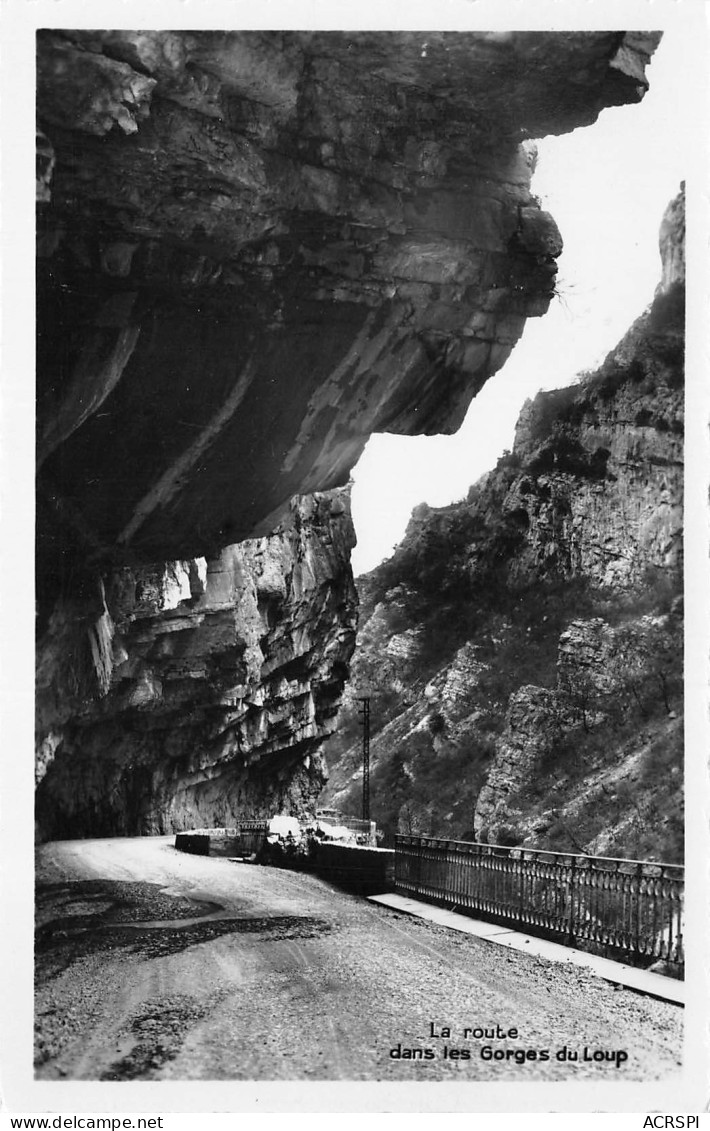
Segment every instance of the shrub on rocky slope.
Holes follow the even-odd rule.
[[[653,303],[598,370],[567,388],[541,394],[522,408],[514,448],[456,504],[442,508],[416,507],[403,542],[390,559],[359,581],[361,621],[351,680],[336,736],[330,741],[328,801],[356,811],[360,796],[360,746],[356,696],[370,695],[372,710],[372,815],[390,835],[396,831],[676,861],[682,858],[682,598],[683,273],[682,193],[664,221],[664,280]]]

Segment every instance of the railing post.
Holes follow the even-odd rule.
[[[571,859],[570,874],[570,913],[568,935],[568,939],[569,945],[574,945],[575,939],[574,925],[575,907],[574,886],[576,871],[576,856],[572,855]]]
[[[637,954],[640,953],[641,923],[641,886],[643,863],[639,862],[636,867],[637,885],[636,913],[635,918],[635,950]]]

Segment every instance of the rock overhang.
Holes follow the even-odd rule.
[[[528,138],[591,123],[603,107],[640,99],[645,88],[644,68],[659,36],[618,32],[583,33],[97,32],[41,31],[38,41],[38,114],[41,128],[38,299],[38,578],[51,594],[58,572],[207,554],[274,529],[292,496],[343,484],[373,430],[415,434],[455,430],[477,390],[505,362],[529,317],[544,313],[552,295],[561,240],[555,224],[529,192],[533,155]]]

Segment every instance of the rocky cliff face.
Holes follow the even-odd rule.
[[[389,561],[359,582],[364,613],[353,671],[359,694],[372,694],[375,723],[373,790],[383,823],[401,830],[614,854],[678,857],[682,852],[682,487],[684,276],[683,193],[666,213],[661,232],[663,279],[653,303],[599,369],[566,389],[540,395],[522,409],[514,449],[472,489],[464,502],[436,510],[423,506],[415,511],[404,541]],[[332,743],[334,767],[327,798],[352,807],[359,788],[357,732],[346,711],[343,736]]]
[[[500,741],[475,805],[474,826],[478,839],[515,844],[525,839],[545,845],[551,834],[554,846],[611,855],[647,856],[663,859],[682,859],[682,619],[677,605],[664,615],[630,615],[614,625],[599,617],[571,622],[560,637],[556,680],[551,689],[527,685],[511,694]]]
[[[321,494],[343,485],[372,430],[412,433],[453,430],[481,385],[505,362],[528,317],[544,313],[553,291],[561,235],[529,191],[535,136],[591,123],[603,108],[643,97],[644,67],[659,37],[625,33],[254,33],[52,30],[38,36],[38,438],[37,523],[39,816],[44,835],[147,831],[220,821],[283,806],[297,812],[321,785],[320,743],[332,726],[352,642],[353,596],[348,560],[352,531],[342,498]]]
[[[663,278],[651,309],[638,320],[598,371],[576,386],[540,395],[524,406],[516,430],[513,460],[523,462],[531,474],[520,476],[504,502],[507,513],[525,525],[526,537],[516,567],[523,572],[552,570],[572,576],[583,575],[602,585],[625,587],[639,582],[648,568],[679,570],[682,545],[684,268],[684,195],[683,191],[666,212],[661,231]]]
[[[216,553],[222,546],[272,531],[292,495],[343,485],[372,430],[417,433],[456,429],[473,394],[505,362],[528,316],[543,314],[551,298],[561,241],[552,217],[541,211],[529,190],[533,152],[526,139],[592,122],[604,106],[640,99],[645,89],[643,68],[659,37],[618,33],[520,34],[41,32],[38,39],[39,182],[39,582],[53,597],[58,563],[155,561]]]
[[[37,696],[39,748],[37,818],[44,837],[161,832],[287,810],[307,812],[324,783],[323,741],[333,728],[355,635],[356,599],[348,560],[354,541],[346,491],[294,499],[288,520],[271,536],[228,547],[217,557],[114,570],[98,586],[93,600],[58,602],[39,648]]]

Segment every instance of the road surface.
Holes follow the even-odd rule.
[[[573,1080],[592,1077],[616,1081],[672,1079],[681,1067],[682,1008],[608,984],[590,971],[503,949],[487,941],[407,916],[342,892],[311,875],[176,852],[171,836],[57,842],[40,846],[37,865],[36,1070],[37,1079],[124,1080]]]

